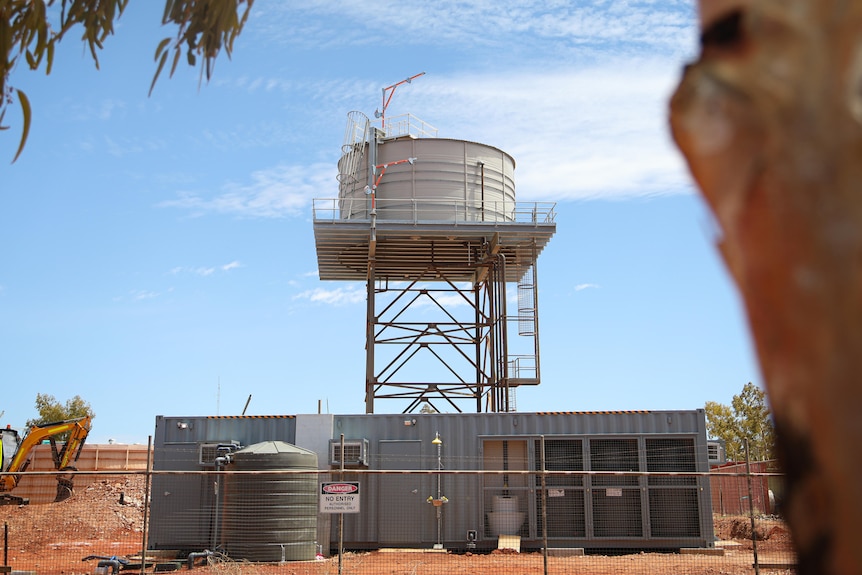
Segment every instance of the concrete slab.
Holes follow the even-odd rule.
[[[682,548],[679,550],[681,555],[698,555],[719,556],[723,556],[725,553],[725,549],[720,547],[714,548]]]
[[[513,549],[518,552],[520,552],[520,546],[521,540],[520,536],[514,535],[499,535],[498,542],[498,549]]]
[[[584,556],[584,548],[548,548],[547,553],[549,557],[565,557]]]
[[[443,548],[438,549],[428,548],[382,548],[377,550],[380,553],[447,553],[447,550]]]

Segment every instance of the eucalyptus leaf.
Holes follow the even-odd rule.
[[[19,89],[16,91],[22,112],[23,121],[22,134],[19,146],[12,163],[16,161],[22,152],[26,143],[29,134],[31,123],[32,114],[29,100],[24,92]]]
[[[60,0],[59,21],[55,20],[53,29],[51,9],[58,0],[0,0],[0,50],[5,56],[0,68],[0,125],[4,119],[7,108],[16,94],[22,110],[23,123],[20,143],[13,162],[20,156],[27,141],[32,120],[31,105],[24,92],[13,88],[9,80],[20,59],[25,60],[29,68],[36,70],[45,62],[46,75],[52,73],[56,46],[71,29],[81,29],[79,39],[87,48],[97,69],[99,65],[98,55],[108,37],[114,33],[115,23],[122,15],[129,0]],[[181,52],[185,49],[187,62],[191,67],[200,66],[201,80],[204,74],[210,78],[215,60],[223,46],[230,58],[234,40],[240,33],[248,17],[254,0],[166,0],[162,20],[163,24],[177,26],[176,35],[160,40],[153,59],[158,64],[149,89],[150,96],[167,61],[169,51],[174,51],[170,76],[175,72]],[[9,126],[0,126],[0,130],[6,130]]]

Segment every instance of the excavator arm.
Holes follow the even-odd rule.
[[[51,436],[52,450],[52,454],[54,458],[55,467],[60,470],[68,468],[73,463],[77,461],[90,430],[91,422],[91,417],[86,417],[77,420],[73,420],[73,425],[71,426],[70,433],[61,450],[58,452],[54,440],[55,436]]]
[[[86,416],[80,418],[34,426],[30,429],[22,440],[5,471],[9,473],[0,477],[0,493],[11,491],[19,482],[21,473],[25,472],[30,462],[30,457],[33,449],[47,439],[51,445],[51,450],[54,466],[58,471],[65,470],[74,470],[73,464],[78,458],[91,427],[92,417]],[[58,477],[58,487],[56,501],[62,501],[72,495],[72,482],[69,477]],[[58,448],[57,441],[58,435],[69,434],[62,446]]]

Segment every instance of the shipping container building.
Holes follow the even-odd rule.
[[[173,472],[214,470],[218,456],[263,442],[284,442],[317,454],[319,482],[340,480],[360,483],[360,512],[343,514],[344,549],[429,548],[492,550],[502,535],[518,536],[521,550],[541,549],[546,535],[549,547],[606,550],[709,548],[714,546],[709,478],[709,457],[703,409],[676,411],[402,414],[156,417],[153,471],[149,541],[151,549],[178,549],[190,552],[226,546],[218,511],[228,504],[212,475]],[[315,542],[325,553],[338,547],[338,521],[329,514],[318,514]],[[547,472],[543,489],[539,473],[544,465]]]

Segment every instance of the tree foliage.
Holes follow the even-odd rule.
[[[726,456],[728,460],[733,461],[740,460],[743,456],[744,444],[740,438],[736,419],[731,408],[727,405],[712,401],[708,401],[705,405],[706,418],[707,422],[707,431],[710,438],[723,440],[725,444]]]
[[[199,56],[203,58],[201,62],[201,80],[206,75],[207,81],[211,77],[215,61],[222,48],[230,59],[234,41],[241,31],[247,19],[254,0],[167,0],[162,23],[176,25],[178,29],[176,37],[163,39],[157,47],[155,58],[158,63],[150,88],[151,93],[168,57],[170,50],[174,52],[170,73],[170,77],[175,72],[184,46],[188,65],[195,66]]]
[[[89,403],[85,401],[78,395],[69,399],[62,405],[53,395],[37,393],[35,404],[36,409],[39,414],[38,418],[28,420],[26,424],[29,427],[73,419],[86,416],[96,417]]]
[[[708,435],[712,438],[724,440],[726,449],[727,460],[740,461],[745,459],[745,441],[748,440],[751,460],[758,461],[774,458],[774,427],[766,400],[765,392],[749,382],[743,388],[740,394],[734,395],[730,406],[712,401],[706,402],[705,407]]]
[[[44,64],[46,75],[51,73],[56,45],[72,30],[80,26],[82,30],[81,39],[87,45],[97,70],[99,66],[98,54],[107,38],[114,33],[114,23],[120,18],[129,0],[59,0],[59,16],[54,8],[58,0],[0,0],[0,49],[4,57],[0,66],[0,130],[9,129],[2,124],[8,107],[17,100],[20,105],[23,119],[20,142],[13,163],[19,157],[26,143],[32,119],[30,102],[25,93],[10,84],[10,76],[22,60],[32,70],[38,70]],[[222,48],[230,58],[235,38],[239,35],[246,21],[254,0],[167,0],[161,24],[177,26],[177,35],[162,40],[156,50],[157,67],[150,88],[150,94],[172,50],[174,55],[170,72],[172,77],[184,50],[189,65],[194,66],[200,56],[201,75],[210,79],[215,61]]]

